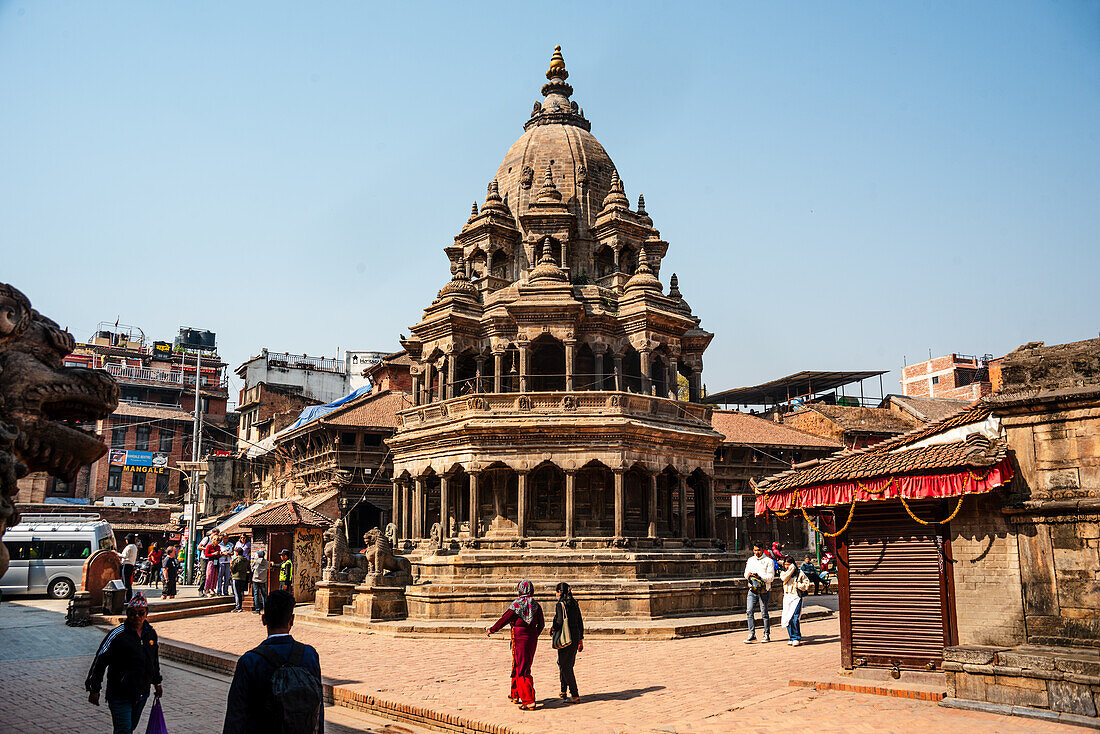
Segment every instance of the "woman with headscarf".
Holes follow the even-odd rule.
[[[535,710],[535,695],[531,667],[539,636],[545,626],[542,608],[533,597],[533,584],[527,579],[518,584],[518,597],[495,624],[487,631],[490,636],[508,624],[512,626],[511,645],[513,655],[510,700],[520,705],[523,710]]]
[[[559,582],[556,587],[558,601],[551,629],[553,645],[557,651],[561,687],[560,698],[565,699],[571,694],[573,704],[580,701],[574,668],[577,653],[583,650],[583,642],[584,628],[579,606],[572,595],[570,587],[566,582]]]

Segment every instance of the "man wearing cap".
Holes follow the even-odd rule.
[[[139,591],[126,606],[126,621],[109,632],[99,647],[88,674],[85,685],[90,703],[99,706],[101,685],[105,671],[107,680],[106,699],[112,717],[114,734],[130,734],[137,728],[140,717],[148,698],[150,685],[154,686],[155,697],[162,696],[162,679],[159,666],[159,650],[157,634],[147,622],[148,601]]]
[[[290,551],[284,548],[280,553],[279,576],[279,588],[292,592],[293,564],[290,558]]]

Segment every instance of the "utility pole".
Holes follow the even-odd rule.
[[[198,480],[199,474],[198,469],[194,468],[191,474],[189,492],[191,501],[188,519],[188,535],[187,566],[185,570],[185,582],[190,585],[194,579],[195,569],[195,552],[197,541],[196,534],[197,526]],[[192,461],[197,467],[200,457],[200,453],[202,418],[202,407],[200,391],[201,363],[201,352],[196,349],[196,363]]]

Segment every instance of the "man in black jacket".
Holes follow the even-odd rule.
[[[271,592],[267,597],[261,619],[267,629],[268,637],[261,645],[246,653],[238,660],[229,692],[223,734],[269,734],[274,731],[289,734],[324,734],[323,701],[319,699],[322,683],[318,652],[313,647],[295,641],[289,633],[293,623],[294,599],[290,592],[281,589]],[[319,702],[316,715],[296,728],[289,728],[284,713],[285,702],[275,700],[272,681],[276,671],[275,661],[304,669],[315,683]]]
[[[146,620],[148,605],[146,598],[140,592],[127,604],[125,622],[108,633],[96,654],[86,680],[86,689],[89,693],[89,703],[99,706],[101,684],[105,671],[107,676],[106,698],[112,717],[114,734],[131,734],[137,727],[143,709],[147,701],[150,685],[155,686],[155,695],[158,699],[162,694],[162,679],[159,667],[159,651],[157,634]]]

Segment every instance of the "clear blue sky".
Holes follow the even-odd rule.
[[[531,111],[554,43],[561,43],[575,93],[634,198],[640,191],[670,248],[663,273],[678,272],[683,294],[716,337],[706,355],[705,381],[711,390],[751,384],[803,369],[892,369],[935,353],[1004,353],[1029,340],[1060,342],[1095,337],[1100,324],[1100,2],[515,3],[16,2],[0,3],[0,278],[24,290],[39,309],[86,339],[100,319],[140,325],[152,338],[172,338],[180,324],[212,329],[232,367],[261,348],[331,356],[338,348],[392,349],[449,276],[442,248],[453,240]]]

